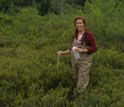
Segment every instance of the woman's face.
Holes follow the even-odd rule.
[[[80,31],[84,30],[84,26],[85,26],[82,20],[83,19],[78,19],[76,22],[76,28],[79,32]]]

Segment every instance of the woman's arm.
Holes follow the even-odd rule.
[[[84,52],[87,53],[89,51],[87,49],[77,48],[73,51],[77,52],[81,52],[80,53]]]
[[[89,50],[88,51],[88,53],[92,54],[93,53],[96,51],[97,51],[96,42],[93,34],[91,33],[89,33],[87,38],[86,39],[86,44],[88,45],[90,42],[90,47],[85,49]]]
[[[71,52],[71,50],[69,49],[65,51],[58,51],[57,54],[59,55],[70,54]]]

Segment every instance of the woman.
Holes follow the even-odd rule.
[[[84,91],[88,85],[89,83],[89,72],[92,62],[92,53],[93,53],[97,50],[96,46],[96,42],[92,33],[85,29],[85,25],[86,25],[85,21],[83,17],[77,17],[74,21],[75,28],[76,28],[72,38],[73,38],[72,41],[72,48],[67,49],[69,50],[63,51],[58,51],[59,56],[60,55],[69,54],[71,53],[72,59],[72,68],[77,85],[77,92],[80,93],[84,92]],[[76,55],[76,54],[79,54],[77,58]]]

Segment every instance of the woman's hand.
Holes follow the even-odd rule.
[[[60,55],[64,54],[64,52],[62,51],[58,51],[57,54]]]

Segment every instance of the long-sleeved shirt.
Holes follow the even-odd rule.
[[[89,54],[91,54],[95,52],[97,50],[96,43],[95,39],[93,34],[87,30],[85,30],[85,33],[84,31],[82,38],[85,34],[86,35],[85,40],[84,39],[86,46],[88,46],[90,47],[85,49],[87,49]],[[73,34],[73,38],[74,38],[79,39],[77,38],[78,36],[79,35],[74,36]],[[70,48],[69,48],[70,50],[72,49]]]

